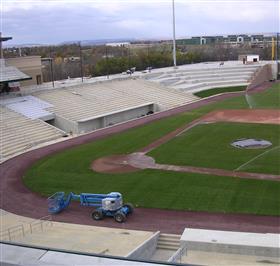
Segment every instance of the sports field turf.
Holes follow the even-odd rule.
[[[244,97],[235,98],[200,108],[193,111],[165,119],[109,137],[105,139],[76,147],[39,161],[25,174],[24,181],[29,188],[46,196],[58,191],[72,192],[107,193],[113,191],[119,191],[124,195],[125,201],[131,202],[142,207],[188,210],[196,210],[237,213],[251,213],[273,215],[280,215],[280,182],[222,177],[207,175],[167,172],[156,170],[144,170],[136,173],[120,174],[102,174],[94,172],[90,169],[90,165],[93,160],[105,155],[131,153],[155,140],[182,125],[186,124],[210,111],[218,109],[244,109],[249,107]],[[279,108],[279,98],[280,86],[276,85],[267,92],[252,96],[257,108]]]
[[[258,171],[263,173],[280,174],[280,126],[276,125],[256,124],[234,123],[214,123],[212,124],[206,124],[198,125],[178,136],[149,153],[149,155],[155,158],[157,163],[215,168],[233,170],[238,169],[244,171]],[[230,144],[235,140],[244,138],[264,139],[270,141],[273,145],[264,149],[243,149],[234,147]],[[257,160],[253,159],[257,157],[262,160],[262,167],[260,168]],[[251,163],[245,164],[251,160]],[[243,165],[245,167],[239,167]]]
[[[197,96],[203,98],[218,94],[229,92],[230,92],[244,91],[246,88],[246,86],[237,86],[233,87],[226,87],[214,88],[202,91],[200,91],[193,94]]]

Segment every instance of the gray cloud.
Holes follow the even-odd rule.
[[[14,36],[12,43],[55,43],[65,41],[83,39],[124,38],[154,38],[163,37],[167,38],[172,36],[171,0],[165,0],[161,1],[153,0],[132,1],[118,0],[103,1],[95,0],[78,1],[74,0],[59,0],[55,1],[47,0],[26,1],[18,0],[4,0],[2,14],[2,29],[4,34]],[[272,0],[249,0],[245,1],[229,0],[220,1],[198,0],[186,1],[176,0],[176,28],[177,36],[183,36],[230,33],[255,32],[274,32],[279,31],[279,2]]]

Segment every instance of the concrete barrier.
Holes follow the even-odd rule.
[[[126,258],[133,259],[149,260],[155,252],[159,235],[160,235],[160,231],[157,231],[157,232],[150,237],[150,238],[145,241],[140,245],[129,253],[126,257]]]
[[[168,262],[172,263],[181,262],[181,258],[185,255],[186,255],[186,247],[180,247],[168,260]]]
[[[252,78],[251,82],[248,86],[247,88],[248,92],[249,90],[254,88],[258,86],[267,81],[269,81],[273,79],[272,66],[273,65],[267,64],[266,65],[261,68],[261,69],[256,72]]]
[[[249,233],[240,232],[218,231],[214,230],[192,229],[185,229],[185,230],[181,238],[181,247],[186,247],[187,251],[190,250],[195,250],[211,252],[234,254],[245,255],[259,256],[270,257],[280,257],[280,249],[279,245],[280,241],[280,234]]]

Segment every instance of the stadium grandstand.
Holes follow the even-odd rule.
[[[165,71],[148,74],[145,77],[145,79],[158,83],[162,85],[167,86],[179,91],[188,92],[194,93],[203,90],[220,87],[240,86],[249,84],[252,77],[264,64],[246,65],[238,64],[238,62],[219,62],[221,63],[201,64],[195,64],[193,68],[188,67],[177,69],[169,69]]]
[[[100,77],[88,79],[82,84],[79,79],[61,81],[54,89],[49,83],[21,88],[21,92],[1,93],[1,134],[2,138],[1,149],[1,161],[14,154],[25,151],[47,142],[64,140],[67,135],[73,136],[90,132],[101,128],[110,126],[130,120],[140,118],[147,115],[191,103],[200,100],[193,93],[211,88],[242,85],[246,86],[266,62],[261,62],[257,64],[245,65],[237,61],[222,64],[219,62],[194,64],[182,66],[178,69],[170,68],[154,69],[151,73],[135,72],[132,76],[114,75],[109,79]],[[3,66],[2,71],[6,83],[11,81],[25,79],[30,77],[11,67],[6,67],[2,59]]]

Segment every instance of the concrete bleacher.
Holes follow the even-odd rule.
[[[64,132],[38,119],[32,119],[24,116],[3,106],[0,106],[0,123],[1,139],[0,156],[0,160],[3,160],[13,154],[24,151],[37,145],[44,142],[53,140],[57,139],[61,137],[66,134]]]
[[[39,98],[50,103],[54,106],[51,110],[57,114],[69,120],[74,121],[78,121],[90,117],[101,115],[105,113],[113,112],[118,110],[140,105],[146,103],[147,101],[142,99],[134,98],[128,95],[119,94],[118,92],[113,89],[109,88],[104,88],[104,86],[92,85],[87,85],[83,86],[78,86],[72,87],[65,89],[60,89],[49,91],[44,91],[32,94]]]
[[[199,99],[191,94],[182,93],[173,89],[169,89],[163,88],[160,84],[156,84],[145,80],[137,79],[139,80],[127,80],[121,83],[121,86],[114,86],[114,90],[124,94],[150,101],[155,103],[159,108],[159,110],[163,110],[171,108],[185,104],[191,102],[198,100]],[[113,87],[112,83],[104,83],[104,86],[109,87]]]
[[[89,84],[81,86],[76,86],[68,88],[42,91],[33,93],[33,95],[52,104],[54,108],[50,108],[54,113],[72,121],[77,121],[85,119],[89,117],[99,116],[104,114],[116,112],[149,103],[154,103],[158,105],[159,110],[163,110],[184,104],[199,99],[191,94],[187,95],[173,90],[166,90],[155,84],[144,80],[124,80],[122,81],[105,82],[96,84]]]
[[[170,89],[165,89],[161,86],[141,79],[127,79],[125,80],[117,80],[92,84],[85,84],[64,88],[38,91],[30,95],[14,97],[8,96],[1,96],[1,150],[0,155],[2,160],[16,153],[21,152],[34,147],[39,144],[57,139],[65,135],[65,132],[79,133],[83,133],[145,115],[150,111],[160,111],[198,100],[198,98],[190,94],[183,93]],[[44,122],[42,121],[50,121],[51,125]],[[92,126],[88,125],[92,122]]]
[[[250,81],[255,72],[262,67],[262,64],[250,65],[242,65],[237,63],[235,64],[226,64],[222,66],[218,66],[217,64],[211,64],[206,66],[200,67],[194,65],[193,67],[178,69],[169,69],[165,71],[154,73],[148,74],[144,76],[145,79],[179,91],[191,93],[197,92],[202,90],[214,88],[218,87],[222,87],[239,86],[244,85],[246,86],[250,84]]]

